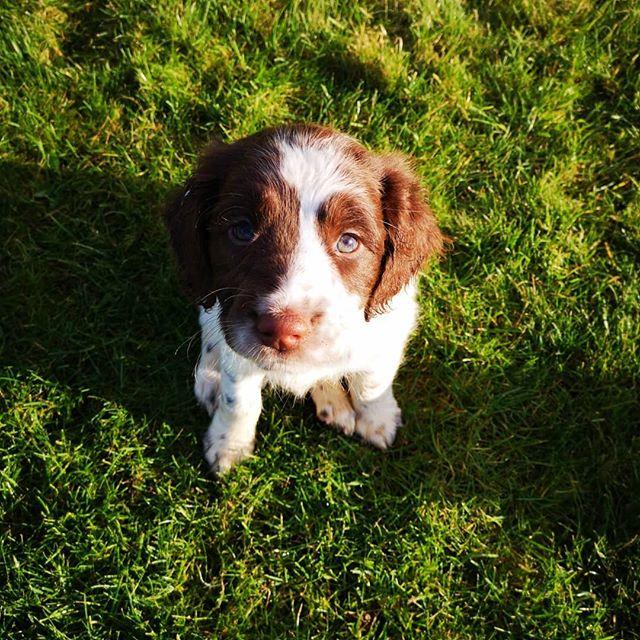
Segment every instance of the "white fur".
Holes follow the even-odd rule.
[[[299,227],[300,233],[290,268],[277,290],[258,302],[258,312],[292,310],[323,312],[322,318],[306,338],[302,355],[272,362],[245,358],[229,347],[220,326],[220,308],[218,304],[208,311],[201,309],[202,351],[196,373],[195,392],[198,399],[214,416],[205,438],[205,456],[213,470],[222,473],[253,452],[256,425],[261,409],[260,391],[265,383],[288,390],[298,396],[311,392],[320,419],[350,435],[355,431],[365,440],[382,449],[393,443],[401,412],[393,396],[392,383],[400,363],[405,345],[416,319],[415,286],[411,283],[390,301],[385,312],[365,322],[362,300],[346,289],[322,243],[317,226],[317,209],[332,194],[352,188],[347,175],[341,171],[342,154],[334,145],[329,148],[320,141],[298,145],[282,142],[280,174],[300,195]],[[235,327],[236,344],[250,345],[253,338],[249,327]],[[347,381],[348,393],[342,387],[341,380]]]
[[[307,217],[314,216],[320,206],[332,195],[340,191],[345,191],[351,186],[340,167],[346,160],[333,139],[333,144],[327,145],[319,141],[309,144],[292,144],[287,141],[280,141],[278,145],[280,153],[280,174],[283,179],[296,189],[300,197],[301,215]]]
[[[306,368],[264,370],[255,362],[239,355],[229,347],[222,333],[219,320],[219,304],[209,310],[201,309],[202,351],[195,378],[195,390],[198,400],[209,409],[218,406],[204,440],[206,460],[216,472],[223,473],[233,465],[251,454],[254,446],[255,428],[261,409],[260,391],[266,383],[302,396],[310,390],[320,419],[350,435],[355,431],[365,440],[380,448],[385,448],[393,442],[397,428],[400,424],[400,412],[392,391],[392,382],[401,361],[406,341],[415,323],[416,313],[414,287],[412,283],[390,301],[388,311],[365,322],[364,315],[335,339],[348,347],[342,357],[335,355],[334,349],[328,349],[328,359]],[[341,382],[344,378],[348,382],[349,394],[342,390]],[[224,399],[230,396],[236,400],[232,406]],[[217,345],[207,353],[207,345]]]

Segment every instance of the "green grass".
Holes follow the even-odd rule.
[[[0,2],[0,350],[0,638],[54,638],[640,638],[640,10],[635,2],[580,0],[295,2],[232,0],[215,2],[28,0]],[[411,153],[453,249],[421,282],[422,320],[396,384],[406,423],[393,449],[383,454],[321,427],[309,405],[275,395],[268,397],[258,433],[257,456],[221,481],[210,479],[201,461],[200,436],[207,424],[189,389],[197,352],[195,315],[181,295],[158,212],[169,191],[192,169],[199,150],[212,135],[229,140],[284,121],[317,121],[342,129],[372,148]]]

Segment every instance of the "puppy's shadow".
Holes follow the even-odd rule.
[[[183,421],[189,415],[197,416],[190,389],[191,370],[198,354],[197,317],[179,291],[173,260],[168,248],[160,215],[161,205],[171,187],[148,180],[96,171],[45,171],[34,165],[3,162],[0,168],[0,200],[5,256],[0,267],[2,364],[18,376],[34,374],[77,391],[118,403],[137,416],[152,420]]]
[[[199,439],[208,417],[196,407],[191,388],[192,372],[199,348],[198,324],[179,288],[159,212],[170,186],[131,177],[94,172],[46,172],[34,166],[4,162],[0,168],[0,191],[5,258],[0,266],[2,287],[0,323],[3,365],[19,376],[33,373],[83,393],[120,404],[138,418],[183,426],[189,436],[175,443],[195,465],[201,465]],[[404,410],[405,424],[394,446],[385,454],[330,432],[316,420],[311,401],[296,404],[287,396],[268,394],[265,400],[266,413],[285,411],[306,426],[301,446],[319,444],[352,475],[368,474],[371,491],[466,500],[470,495],[498,505],[506,517],[525,517],[553,530],[589,530],[621,541],[640,525],[637,428],[640,414],[636,382],[551,369],[545,366],[514,369],[501,378],[469,365],[455,366],[448,362],[445,345],[436,345],[428,365],[406,362],[397,379],[396,394]],[[267,447],[271,435],[264,414],[259,427]]]

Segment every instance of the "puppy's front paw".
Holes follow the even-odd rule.
[[[210,416],[214,414],[218,404],[220,381],[220,372],[212,368],[199,367],[195,375],[194,392],[199,404],[205,408]]]
[[[203,440],[204,450],[204,457],[212,472],[218,475],[223,475],[228,471],[236,464],[251,456],[254,449],[254,441],[248,442],[243,442],[229,438],[227,433],[218,434],[209,429],[205,435]]]
[[[356,432],[367,442],[380,449],[386,449],[392,444],[395,438],[397,429],[402,425],[401,411],[393,397],[381,402],[377,402],[362,404],[358,409],[355,428]]]
[[[319,420],[331,426],[338,428],[347,435],[353,435],[356,425],[356,414],[348,395],[340,385],[334,385],[321,383],[315,386],[311,391],[312,398],[316,407],[316,414]]]

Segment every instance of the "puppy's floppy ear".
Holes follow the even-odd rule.
[[[392,155],[380,157],[382,169],[380,186],[382,211],[386,230],[385,249],[379,268],[378,278],[370,296],[365,312],[366,319],[384,310],[386,304],[417,274],[425,260],[441,253],[443,246],[443,236],[438,227],[434,216],[427,204],[417,179],[405,158],[401,156]]]
[[[176,193],[165,209],[164,218],[177,259],[180,275],[188,294],[194,301],[210,308],[215,302],[215,295],[213,291],[213,277],[209,252],[209,235],[208,231],[209,217],[219,198],[230,169],[237,155],[236,145],[227,145],[220,143],[213,143],[201,158],[195,174]]]

